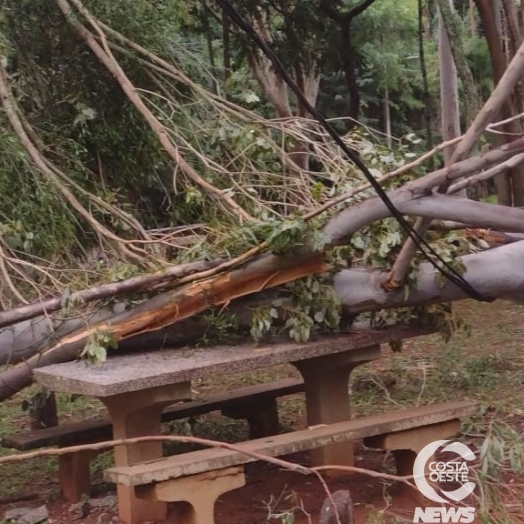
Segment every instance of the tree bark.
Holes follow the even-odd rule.
[[[83,348],[91,335],[101,331],[109,334],[118,342],[161,330],[199,313],[214,305],[227,304],[234,299],[263,291],[306,276],[327,271],[329,267],[323,261],[323,254],[313,251],[304,240],[301,246],[292,249],[284,256],[268,254],[259,255],[238,268],[154,297],[131,310],[97,322],[63,337],[50,348],[20,364],[12,367],[0,375],[0,400],[8,398],[31,383],[31,372],[33,368],[74,359]],[[427,189],[441,184],[443,179],[449,181],[462,177],[472,166],[485,165],[487,159],[500,161],[505,156],[511,157],[524,150],[524,138],[500,151],[494,151],[475,161],[471,159],[422,178],[390,193],[391,201],[401,213],[431,220],[450,220],[478,227],[490,227],[509,232],[524,233],[524,209],[506,208],[502,214],[499,206],[485,204],[438,194],[427,196]],[[355,232],[377,220],[388,217],[390,213],[382,200],[375,198],[363,202],[334,216],[323,230],[327,243],[324,250],[346,243]]]
[[[360,111],[360,95],[357,81],[357,77],[354,56],[354,51],[351,38],[351,23],[349,19],[341,28],[341,56],[342,66],[346,80],[350,100],[349,103],[348,116],[353,122],[348,122],[348,129],[352,128],[359,117]]]
[[[469,298],[462,290],[449,281],[443,284],[430,263],[422,263],[417,273],[415,286],[406,297],[403,291],[385,292],[382,286],[387,276],[385,272],[361,268],[343,270],[335,276],[333,286],[347,311],[356,314],[365,312],[409,306],[410,307],[455,301]],[[465,256],[460,259],[465,267],[464,277],[476,290],[488,297],[524,302],[524,273],[521,269],[524,258],[524,242],[521,241],[484,252]]]
[[[117,342],[163,329],[175,323],[195,315],[214,305],[226,304],[236,298],[259,292],[308,275],[325,271],[328,267],[323,261],[323,254],[307,252],[296,252],[287,256],[261,255],[245,265],[228,273],[218,275],[157,296],[132,309],[65,336],[50,348],[20,364],[13,366],[0,375],[0,401],[10,397],[31,383],[32,369],[77,358],[90,336],[98,331],[106,332]]]
[[[502,44],[501,35],[497,27],[493,3],[489,0],[475,0],[487,41],[491,59],[493,80],[495,85],[499,83],[506,70],[507,63]],[[506,174],[500,175],[496,180],[499,205],[511,205],[524,206],[524,166],[517,166]],[[522,126],[517,120],[506,124],[502,127],[502,131],[507,134],[507,138],[503,135],[495,135],[493,142],[498,146],[522,132]],[[510,95],[501,108],[499,113],[493,115],[493,121],[501,118],[506,120],[516,113],[516,106],[513,99],[513,95]]]
[[[420,67],[422,76],[423,88],[424,114],[426,133],[427,148],[432,150],[433,146],[432,121],[431,105],[431,99],[426,65],[424,43],[424,32],[423,0],[418,0],[418,40]],[[432,169],[434,165],[434,159],[431,159],[429,165]]]
[[[481,105],[480,97],[473,76],[466,59],[464,53],[458,20],[457,16],[453,9],[453,4],[448,0],[437,0],[439,10],[448,38],[450,49],[453,56],[454,62],[463,84],[467,106],[466,113],[466,117],[468,124],[473,121],[479,110]]]
[[[441,119],[441,133],[443,141],[449,141],[461,135],[460,126],[460,114],[457,75],[455,63],[448,35],[442,14],[439,9],[438,21],[439,31],[439,55],[440,77],[440,97]],[[445,165],[449,166],[455,147],[449,147],[444,152]]]
[[[155,273],[137,276],[121,282],[101,285],[66,296],[56,297],[26,305],[4,312],[0,312],[0,328],[44,315],[48,315],[61,309],[68,302],[72,304],[77,303],[85,303],[114,297],[134,292],[151,290],[156,287],[169,282],[174,283],[180,278],[217,267],[224,260],[215,260],[213,261],[202,261],[170,267]]]
[[[481,110],[477,115],[460,142],[455,151],[451,161],[455,163],[465,158],[470,152],[481,136],[492,119],[500,110],[502,106],[513,91],[515,85],[519,81],[524,64],[524,45],[522,45],[507,68],[501,80],[497,85]],[[402,247],[401,251],[391,271],[388,286],[392,288],[402,286],[410,266],[411,261],[415,255],[417,247],[411,238],[408,238]],[[413,227],[419,236],[425,235],[432,223],[425,219],[418,219]],[[446,192],[449,187],[449,181],[445,180],[437,191]]]

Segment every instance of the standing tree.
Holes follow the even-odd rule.
[[[442,139],[445,141],[453,140],[461,135],[460,128],[460,120],[459,97],[456,66],[443,14],[439,7],[438,24],[439,52],[440,90],[441,130]],[[453,152],[454,148],[450,147],[444,153],[445,161],[445,165],[449,165]],[[449,5],[452,11],[452,2],[445,0]],[[449,11],[445,11],[449,16]]]
[[[502,30],[499,23],[501,12],[501,3],[487,0],[475,0],[485,36],[487,40],[491,59],[493,81],[496,86],[503,76],[508,62],[504,50]],[[506,121],[498,127],[493,138],[494,145],[499,146],[512,140],[523,132],[522,123],[511,117],[517,114],[518,101],[520,97],[516,96],[519,92],[514,90],[506,99],[498,114],[492,116],[496,119]],[[515,167],[510,171],[497,176],[497,190],[499,203],[503,205],[513,205],[519,207],[524,206],[524,167],[520,165]],[[514,18],[515,14],[511,1],[504,2],[504,7],[506,11],[506,20],[511,20],[508,25],[513,28],[511,35],[516,37],[511,39],[510,52],[514,57],[522,42],[516,27]]]
[[[352,6],[347,10],[343,8],[339,8],[340,3],[335,0],[322,0],[321,5],[329,17],[339,26],[340,32],[340,56],[345,77],[350,98],[350,103],[347,116],[354,121],[358,120],[360,112],[360,94],[358,84],[355,60],[355,50],[352,41],[352,25],[355,19],[373,4],[375,0],[362,0],[356,5]],[[351,127],[355,124],[350,122],[347,124]]]

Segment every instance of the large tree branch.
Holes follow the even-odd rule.
[[[511,94],[515,86],[520,79],[524,68],[524,43],[523,43],[509,65],[500,81],[493,91],[490,97],[469,128],[452,156],[450,163],[455,163],[465,158],[470,152],[492,119],[494,115],[498,114],[506,100]],[[409,270],[410,263],[416,252],[417,247],[411,238],[408,238],[403,246],[395,264],[392,269],[388,283],[388,288],[392,289],[401,286]],[[426,219],[419,219],[415,224],[414,228],[420,236],[424,235],[432,223]],[[447,191],[449,184],[445,183],[440,187],[440,191]]]
[[[394,205],[402,214],[436,220],[448,220],[466,223],[472,227],[487,228],[492,227],[503,231],[524,233],[524,209],[512,208],[504,208],[502,211],[500,206],[437,194],[420,197],[405,187],[393,192],[389,196]],[[382,200],[377,197],[365,201],[344,211],[330,220],[323,231],[331,246],[346,244],[354,233],[364,227],[374,222],[391,216],[390,212]]]
[[[445,181],[449,183],[460,178],[466,177],[494,164],[498,164],[524,151],[524,138],[493,151],[465,160],[447,168],[440,169],[417,180],[410,182],[400,189],[388,194],[395,205],[400,205],[405,201],[426,195],[433,189]],[[346,241],[346,237],[351,235],[361,227],[365,226],[376,220],[390,216],[384,213],[386,207],[380,199],[375,198],[344,210],[336,214],[327,224],[324,231],[333,243],[338,245]],[[368,209],[362,216],[362,220],[357,221],[354,229],[353,222],[355,218],[356,209]],[[382,210],[373,218],[374,211],[368,210],[376,205]],[[445,220],[449,217],[440,217]],[[405,213],[405,209],[399,210]],[[370,215],[366,216],[369,211]],[[457,221],[465,221],[461,219]]]
[[[488,180],[521,164],[524,160],[524,154],[519,154],[509,159],[502,163],[464,180],[461,180],[449,187],[447,194],[454,194],[466,188],[479,183],[479,182]]]
[[[91,336],[98,332],[105,332],[118,342],[161,330],[171,325],[193,316],[215,305],[226,304],[237,298],[262,291],[305,276],[325,271],[329,268],[323,261],[323,255],[304,248],[302,253],[294,253],[287,256],[279,256],[268,254],[261,255],[248,262],[243,266],[227,273],[215,275],[207,279],[187,285],[157,296],[119,315],[79,330],[59,340],[54,346],[22,363],[12,367],[0,375],[0,401],[8,398],[31,383],[33,368],[75,359]]]
[[[382,287],[388,275],[382,271],[359,268],[343,270],[334,277],[334,288],[348,312],[357,313],[407,306],[415,306],[454,301],[468,298],[467,294],[454,284],[448,281],[443,284],[431,263],[424,263],[419,266],[416,278],[416,284],[407,297],[402,290],[388,292]],[[464,278],[476,289],[485,296],[520,301],[524,299],[524,273],[522,269],[524,258],[524,242],[521,241],[477,254],[466,255],[460,259],[465,267]]]
[[[180,278],[216,267],[220,264],[222,260],[200,261],[167,268],[154,273],[134,277],[121,282],[105,284],[88,289],[72,293],[67,297],[62,296],[32,303],[4,312],[0,312],[0,328],[37,317],[41,315],[48,315],[59,310],[68,302],[72,304],[77,303],[86,303],[144,290],[150,290],[159,285],[169,282],[173,283]]]
[[[449,186],[453,182],[461,178],[469,176],[488,167],[499,164],[524,151],[524,138],[520,138],[495,150],[489,151],[459,162],[454,163],[448,167],[445,167],[428,174],[406,185],[420,192],[428,192],[444,185]]]
[[[284,256],[266,254],[260,255],[232,271],[210,277],[152,298],[129,311],[121,313],[111,318],[102,318],[99,322],[62,337],[55,345],[38,355],[9,369],[0,376],[0,400],[7,398],[31,383],[31,372],[33,368],[76,358],[90,336],[97,332],[107,332],[118,342],[160,331],[195,315],[214,305],[227,304],[236,298],[256,293],[308,275],[324,272],[330,268],[323,262],[321,253],[316,253],[306,245]],[[417,197],[412,191],[401,189],[390,194],[392,201],[402,213],[417,215],[438,219],[462,220],[477,227],[496,227],[502,230],[524,232],[524,210],[508,208],[502,214],[499,207],[440,195]],[[329,240],[326,250],[343,243],[355,232],[374,221],[389,216],[389,211],[380,199],[376,198],[364,202],[328,223],[325,233]]]

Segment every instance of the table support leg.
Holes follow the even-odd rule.
[[[110,412],[113,428],[113,439],[119,439],[161,435],[161,415],[164,408],[177,400],[185,400],[190,398],[190,383],[182,383],[175,386],[163,387],[152,390],[135,392],[102,399]],[[118,484],[117,489],[120,520],[126,524],[138,524],[165,519],[167,511],[165,503],[138,499],[135,488]],[[138,444],[115,446],[115,466],[126,466],[157,459],[163,456],[161,442],[146,442]]]
[[[350,420],[349,375],[355,367],[379,358],[380,354],[380,345],[373,346],[350,352],[329,355],[310,359],[293,363],[303,377],[305,386],[307,415],[307,422],[309,426],[328,424]],[[354,462],[353,444],[350,442],[331,445],[311,450],[310,454],[312,466],[323,466],[330,465],[353,466]],[[327,475],[333,476],[346,475],[346,472],[329,471]]]
[[[91,483],[90,466],[91,460],[100,452],[92,450],[86,450],[73,453],[69,453],[58,457],[60,483],[64,499],[70,503],[77,503],[81,500],[82,496],[91,496]]]

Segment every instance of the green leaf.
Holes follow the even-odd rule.
[[[317,311],[314,316],[315,321],[319,323],[323,322],[325,319],[325,315],[323,311]]]

